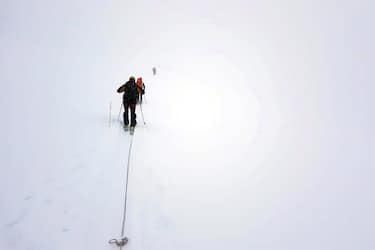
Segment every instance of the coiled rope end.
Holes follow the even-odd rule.
[[[128,242],[128,238],[126,237],[123,238],[119,240],[115,239],[108,240],[110,241],[107,243],[111,244],[115,244],[119,247],[121,247],[127,244]]]

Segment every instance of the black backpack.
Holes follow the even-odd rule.
[[[133,102],[135,103],[137,98],[138,92],[137,87],[135,81],[130,81],[126,83],[125,87],[124,100],[125,100],[129,102]]]

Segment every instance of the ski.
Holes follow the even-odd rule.
[[[129,127],[129,126],[124,125],[123,127],[125,132],[128,132],[130,130]]]
[[[129,130],[130,135],[134,135],[135,127],[130,127]]]

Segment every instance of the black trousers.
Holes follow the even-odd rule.
[[[135,126],[137,122],[136,121],[136,113],[135,115],[136,104],[130,103],[123,103],[124,107],[124,123],[126,126],[129,125],[129,108],[130,110],[131,119],[130,122],[130,126]]]

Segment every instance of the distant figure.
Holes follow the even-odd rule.
[[[138,94],[137,98],[140,103],[142,103],[144,92],[145,94],[145,85],[142,79],[142,77],[138,77],[140,78],[137,78],[137,84]]]
[[[152,70],[154,77],[156,74],[156,67],[153,67]]]
[[[134,128],[137,123],[136,120],[136,116],[135,112],[137,99],[138,92],[137,87],[135,80],[135,77],[131,76],[128,81],[117,90],[118,93],[124,93],[123,95],[124,115],[124,125],[127,126],[129,125],[129,122],[128,111],[130,107],[131,115],[131,121],[130,126]]]

